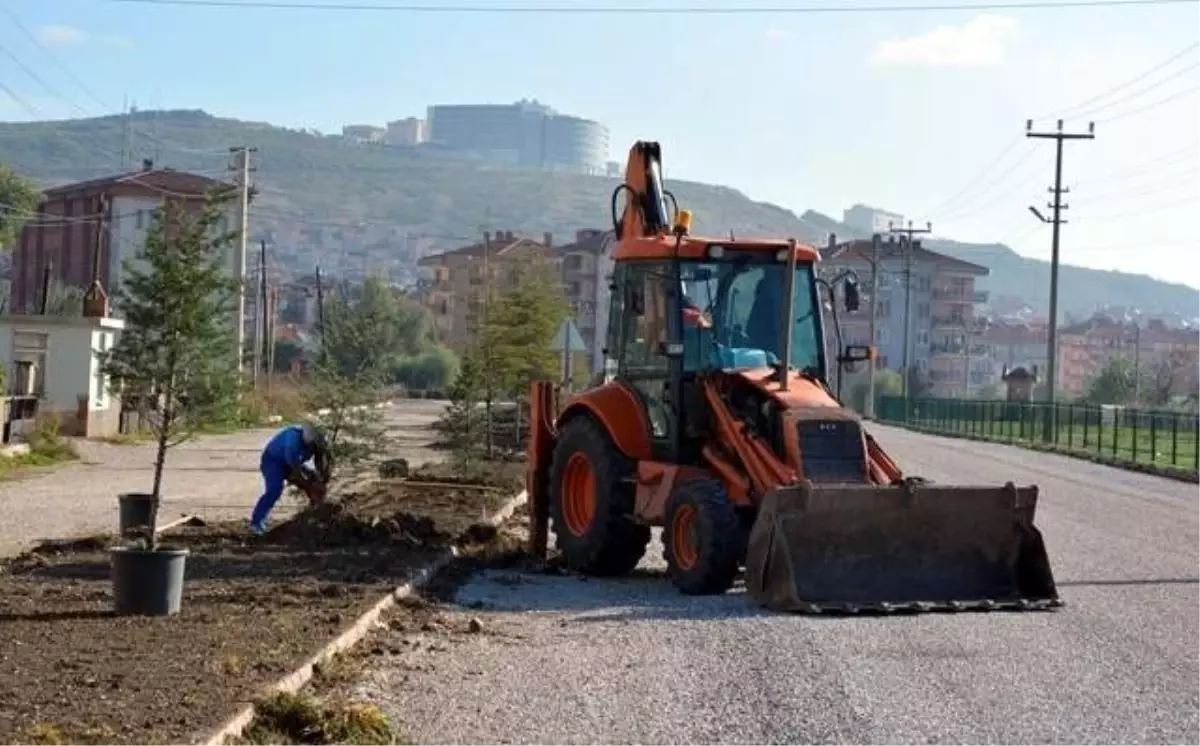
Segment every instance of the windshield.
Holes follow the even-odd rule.
[[[781,332],[785,310],[784,296],[787,265],[768,255],[743,255],[718,261],[684,261],[681,267],[684,302],[684,335],[685,369],[692,372],[706,368],[738,369],[759,368],[777,364],[782,357]],[[819,314],[815,314],[811,263],[796,263],[793,296],[792,350],[789,363],[792,368],[820,376],[822,372],[822,346]]]

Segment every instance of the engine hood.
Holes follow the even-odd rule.
[[[861,419],[857,413],[840,405],[821,383],[794,371],[789,371],[786,390],[776,377],[778,372],[769,368],[737,371],[733,374],[761,390],[768,395],[786,410],[793,411],[802,419]]]

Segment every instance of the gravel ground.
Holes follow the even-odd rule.
[[[29,475],[21,479],[0,483],[0,556],[14,555],[45,538],[66,538],[117,529],[117,494],[147,490],[152,486],[154,449],[149,445],[112,445],[91,441],[77,441],[82,462]],[[164,522],[185,515],[197,515],[214,521],[247,517],[262,490],[258,466],[261,449],[274,430],[266,429],[205,437],[178,447],[168,453],[161,518]],[[444,408],[445,402],[403,399],[387,410],[392,433],[397,439],[397,454],[418,463],[439,457],[424,447],[430,439],[428,428]],[[276,521],[294,508],[284,497],[271,518]]]
[[[1041,486],[1038,518],[1067,607],[1055,613],[930,615],[916,617],[827,619],[767,614],[736,590],[725,597],[692,599],[679,596],[660,575],[661,548],[654,542],[638,575],[617,581],[490,572],[464,586],[457,600],[477,606],[459,613],[479,617],[492,635],[458,636],[451,645],[413,640],[402,655],[376,660],[353,695],[376,702],[419,743],[795,743],[799,742],[1044,743],[1198,743],[1198,494],[1195,486],[1012,447],[932,437],[884,427],[872,428],[905,470],[941,482],[992,484],[1010,480]]]

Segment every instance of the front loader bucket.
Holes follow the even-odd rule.
[[[746,582],[749,593],[764,606],[780,611],[839,612],[908,610],[1031,609],[1061,606],[1041,534],[1033,524],[1038,487],[958,487],[908,483],[894,486],[858,485],[814,485],[809,483],[776,489],[765,496],[751,533],[746,566]]]

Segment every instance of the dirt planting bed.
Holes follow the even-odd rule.
[[[354,743],[375,744],[408,743],[404,723],[391,722],[372,704],[354,699],[352,692],[366,670],[379,665],[393,665],[423,651],[444,652],[475,637],[485,636],[503,643],[522,638],[518,633],[494,627],[486,610],[457,606],[453,601],[460,587],[481,569],[502,569],[517,574],[524,572],[561,573],[556,557],[548,563],[535,561],[526,553],[528,511],[524,504],[497,529],[461,545],[463,553],[419,591],[400,601],[383,615],[378,626],[357,646],[344,652],[315,672],[310,684],[297,694],[272,697],[259,707],[258,715],[240,738],[230,739],[228,744],[325,744]]]
[[[0,573],[0,743],[184,743],[203,737],[269,684],[299,666],[387,592],[452,542],[475,544],[492,540],[495,533],[476,524],[513,496],[520,465],[504,465],[487,474],[488,485],[454,483],[446,467],[414,473],[409,480],[388,480],[303,512],[260,537],[251,537],[241,523],[177,528],[164,535],[163,543],[189,548],[182,614],[169,618],[113,617],[107,536],[43,546],[5,563]]]

